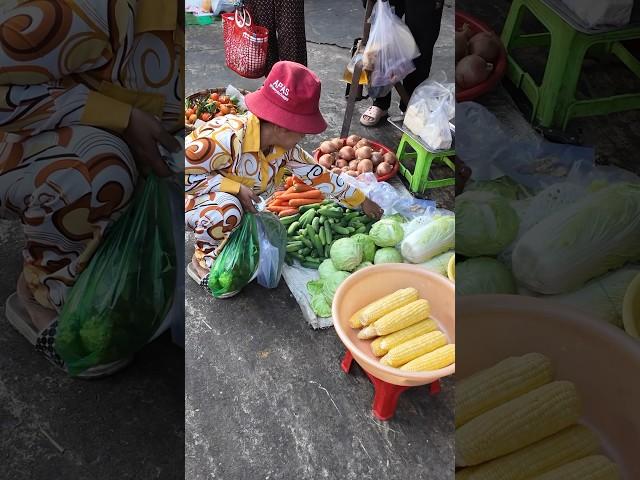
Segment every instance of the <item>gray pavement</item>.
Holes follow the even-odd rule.
[[[453,380],[445,380],[441,395],[430,397],[426,387],[412,389],[401,396],[395,418],[388,423],[377,421],[370,412],[374,388],[356,365],[350,375],[345,375],[338,366],[345,350],[333,329],[314,331],[307,324],[284,281],[276,290],[265,290],[253,283],[233,299],[218,302],[191,281],[186,288],[187,377],[186,384],[186,472],[189,479],[251,480],[256,479],[444,479],[453,478]],[[330,127],[323,135],[306,137],[302,145],[310,151],[326,137],[338,136],[346,104],[342,75],[353,39],[360,36],[364,11],[359,0],[305,1],[309,68],[320,75],[323,84],[321,109]],[[255,89],[262,81],[244,79],[226,69],[221,41],[221,29],[219,23],[212,26],[190,28],[187,33],[187,92],[233,84],[238,88]],[[436,49],[433,69],[443,69],[453,78],[453,10],[449,4],[445,10],[442,32]],[[389,125],[367,130],[358,123],[358,118],[371,101],[363,101],[358,103],[350,132],[379,140],[395,149],[401,136]],[[443,205],[451,207],[452,191],[440,190],[432,197]],[[186,260],[191,260],[193,237],[186,232]]]

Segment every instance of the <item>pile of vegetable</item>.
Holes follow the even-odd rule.
[[[452,279],[453,271],[450,266],[455,240],[455,220],[453,216],[439,216],[426,220],[420,216],[408,223],[399,214],[387,216],[374,223],[360,212],[348,210],[325,201],[319,205],[314,205],[294,220],[282,219],[288,226],[290,238],[288,249],[291,263],[296,258],[303,266],[318,269],[319,279],[308,283],[307,287],[314,312],[321,317],[330,316],[333,296],[337,288],[351,273],[375,264],[392,263],[413,263]],[[322,239],[323,228],[325,232]]]
[[[455,345],[449,344],[445,335],[439,330],[436,322],[429,318],[430,306],[428,300],[419,298],[418,290],[412,287],[398,290],[365,306],[353,314],[349,321],[351,328],[359,329],[358,338],[365,340],[373,339],[370,345],[373,353],[378,357],[383,365],[399,368],[404,371],[420,371],[437,370],[455,363]]]
[[[267,204],[267,210],[281,217],[289,217],[301,213],[301,207],[311,205],[315,206],[325,199],[321,191],[307,185],[295,176],[289,176],[285,183],[285,190],[275,192]],[[303,211],[308,211],[306,207]]]
[[[369,140],[356,135],[351,135],[345,139],[335,138],[322,142],[318,148],[319,155],[317,159],[319,164],[337,174],[343,173],[355,177],[363,173],[372,172],[378,177],[390,174],[397,163],[397,158],[394,153],[383,147],[377,147]]]
[[[495,63],[501,54],[504,48],[499,38],[495,34],[487,32],[473,32],[470,28],[468,24],[464,24],[463,29],[455,32],[455,49],[456,65],[455,70],[456,86],[462,90],[474,87],[487,80],[493,71]]]
[[[219,117],[229,114],[239,114],[246,113],[239,106],[239,100],[217,92],[214,92],[208,95],[197,96],[193,98],[189,98],[185,100],[185,124],[192,126],[199,120],[206,122],[215,117]]]
[[[458,264],[457,293],[461,295],[476,294],[523,294],[535,296],[574,307],[622,328],[622,303],[628,287],[640,271],[640,185],[632,183],[593,183],[589,186],[566,182],[554,184],[539,191],[525,194],[522,188],[504,188],[508,185],[502,179],[469,184],[468,190],[456,198],[457,251],[467,259]]]

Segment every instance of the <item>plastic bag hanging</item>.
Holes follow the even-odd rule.
[[[412,60],[420,56],[420,51],[409,29],[392,11],[388,2],[380,0],[376,4],[369,38],[363,53],[363,65],[365,69],[372,72],[369,82],[370,87],[382,87],[395,84],[401,81],[410,73],[416,69]]]
[[[145,181],[144,186],[138,190],[127,211],[114,223],[88,265],[79,277],[69,294],[59,318],[55,346],[57,352],[64,361],[71,375],[76,375],[91,367],[125,358],[141,349],[150,339],[162,323],[172,305],[176,283],[176,255],[166,183],[151,174]]]
[[[256,215],[258,228],[259,242],[259,263],[257,275],[258,284],[266,288],[272,289],[278,286],[281,276],[286,254],[287,238],[287,230],[276,215],[266,212],[261,212]]]
[[[253,214],[245,213],[240,224],[230,237],[228,241],[216,259],[209,275],[208,288],[215,298],[221,298],[237,293],[249,283],[257,272],[259,257],[259,239],[256,218]]]

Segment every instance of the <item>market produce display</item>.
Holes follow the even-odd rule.
[[[617,465],[598,453],[600,447],[597,437],[589,428],[578,424],[581,414],[581,402],[573,382],[554,379],[552,363],[549,358],[539,353],[529,353],[519,357],[511,357],[459,381],[456,387],[456,468],[456,479],[482,480],[533,479],[617,479],[621,478]]]
[[[429,318],[430,312],[429,301],[419,298],[418,292],[415,288],[409,287],[394,292],[360,309],[350,318],[349,323],[352,328],[359,329],[358,338],[365,339],[374,339],[371,343],[372,352],[379,358],[382,364],[407,371],[423,371],[441,369],[455,362],[455,346],[447,343],[447,338],[437,327],[437,323]]]
[[[315,152],[315,159],[319,164],[337,174],[343,173],[355,177],[363,173],[373,172],[378,179],[388,179],[398,171],[398,161],[396,155],[386,147],[374,141],[356,135],[352,135],[346,138],[335,138],[322,142]]]
[[[294,176],[289,176],[285,183],[285,191],[276,191],[267,204],[267,210],[281,217],[289,217],[311,209],[324,200],[324,197],[321,191],[307,185],[301,180]]]
[[[199,120],[206,122],[213,118],[229,114],[242,114],[246,111],[239,107],[239,100],[233,96],[233,98],[214,90],[200,94],[188,97],[185,101],[185,124],[192,127]]]

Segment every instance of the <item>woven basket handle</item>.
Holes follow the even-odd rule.
[[[235,9],[235,20],[236,24],[240,29],[246,26],[249,27],[252,25],[252,18],[249,12],[245,7]],[[242,18],[239,17],[239,11],[242,10]]]

